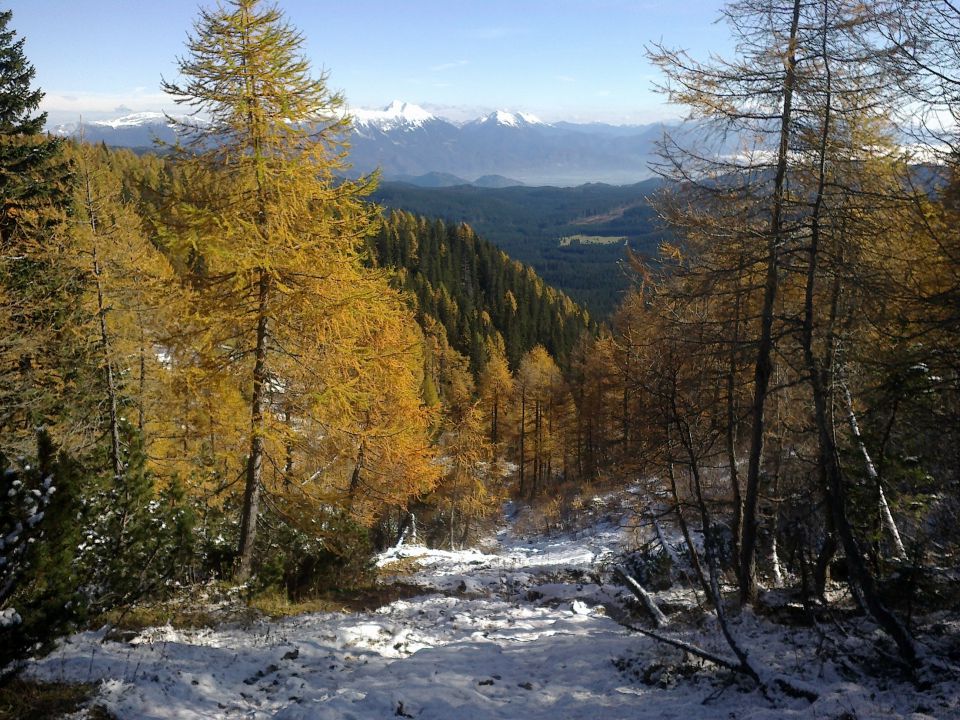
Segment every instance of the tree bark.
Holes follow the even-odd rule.
[[[271,280],[268,272],[262,268],[259,273],[257,326],[252,398],[251,403],[251,444],[247,465],[238,554],[239,562],[236,577],[238,582],[245,582],[251,574],[254,547],[256,539],[264,448],[264,411],[268,377],[267,368],[268,316],[271,287]]]
[[[97,212],[94,202],[89,169],[85,162],[84,169],[85,190],[88,219],[93,241],[92,250],[92,269],[95,282],[97,298],[97,314],[99,325],[101,347],[104,363],[104,376],[108,398],[110,449],[111,467],[115,481],[119,482],[123,473],[118,413],[117,391],[113,368],[109,335],[106,320],[107,309],[104,297],[102,271],[98,251],[99,231]]]
[[[521,388],[521,410],[519,430],[519,493],[520,497],[525,497],[525,486],[525,412],[526,408],[525,395],[525,388]]]
[[[754,391],[750,448],[745,492],[740,563],[740,605],[754,603],[757,593],[756,552],[760,474],[765,426],[764,412],[772,368],[771,358],[774,345],[772,333],[775,304],[778,290],[779,256],[782,239],[782,220],[789,142],[791,131],[793,94],[795,85],[796,47],[801,0],[794,0],[787,56],[784,60],[785,72],[783,87],[783,100],[777,163],[772,202],[770,227],[767,238],[767,262],[761,318],[761,333],[758,345],[754,376]]]
[[[735,398],[737,365],[737,347],[740,341],[741,295],[738,280],[734,304],[734,321],[733,336],[729,353],[726,377],[726,411],[727,415],[726,442],[727,459],[730,476],[730,482],[733,499],[733,550],[735,570],[739,576],[740,550],[742,543],[742,521],[744,507],[737,461],[736,444],[737,440],[738,420]]]
[[[699,556],[690,534],[689,529],[683,514],[683,510],[678,491],[673,460],[672,457],[668,457],[667,462],[668,477],[670,484],[672,496],[675,504],[678,523],[687,546],[692,568],[707,599],[711,596],[710,586],[703,571]],[[667,435],[668,445],[670,442],[670,433],[668,424],[667,429]],[[667,452],[671,452],[669,446]]]

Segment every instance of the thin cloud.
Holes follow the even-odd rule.
[[[465,60],[459,60],[459,61],[443,63],[430,67],[431,72],[443,72],[455,69],[469,64],[469,61]]]
[[[499,40],[522,34],[525,32],[519,28],[511,27],[499,26],[497,27],[492,27],[476,28],[470,33],[474,38],[482,40]]]
[[[556,75],[555,78],[557,81],[565,83],[574,83],[578,81],[575,77],[567,75]]]

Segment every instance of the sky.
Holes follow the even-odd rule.
[[[547,121],[598,122],[639,124],[682,115],[680,108],[668,106],[652,87],[660,76],[644,57],[644,45],[660,41],[704,59],[709,52],[727,52],[727,28],[718,19],[723,0],[279,0],[279,6],[305,37],[305,52],[315,71],[328,70],[331,86],[344,92],[351,107],[380,108],[397,99],[421,105],[444,117],[463,121],[497,109],[530,112]],[[49,124],[118,116],[132,111],[177,110],[159,89],[161,77],[176,79],[176,63],[200,6],[214,3],[189,0],[9,0],[3,4],[13,11],[12,28],[26,40],[25,51],[36,70],[35,84],[46,92],[42,108],[49,112]]]

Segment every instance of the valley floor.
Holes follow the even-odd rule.
[[[608,515],[606,521],[579,533],[526,539],[505,528],[484,551],[445,552],[410,546],[393,550],[379,559],[388,571],[392,561],[417,556],[419,567],[410,581],[424,588],[423,594],[367,613],[320,613],[273,621],[190,631],[163,627],[145,630],[128,642],[106,640],[107,629],[79,634],[63,641],[53,653],[32,663],[26,674],[36,680],[100,683],[96,702],[120,719],[276,718],[287,720],[413,717],[425,720],[563,719],[834,718],[960,718],[960,681],[939,684],[922,694],[887,671],[868,676],[864,663],[815,650],[825,643],[810,629],[787,629],[744,615],[735,627],[757,665],[772,676],[780,673],[820,695],[815,702],[755,690],[712,665],[689,662],[683,653],[631,632],[607,616],[630,601],[620,587],[600,580],[610,574],[601,570],[631,535]],[[863,632],[828,640],[851,657],[865,659],[874,653],[872,636]],[[729,655],[710,623],[668,632]],[[944,633],[955,638],[960,632],[956,617],[945,623]]]

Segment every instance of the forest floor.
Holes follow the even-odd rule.
[[[845,618],[841,626],[788,627],[745,612],[734,621],[732,629],[766,679],[780,675],[819,696],[813,703],[772,689],[759,690],[748,680],[631,631],[612,618],[628,618],[633,601],[628,592],[610,581],[610,563],[637,539],[629,524],[629,496],[597,500],[595,522],[577,531],[525,537],[511,521],[478,549],[450,552],[403,545],[378,558],[386,576],[403,569],[402,583],[418,586],[420,594],[365,612],[319,612],[276,620],[259,618],[194,629],[155,626],[123,637],[106,627],[65,638],[51,654],[31,662],[24,675],[34,681],[93,684],[97,688],[91,707],[69,718],[112,716],[119,719],[274,718],[286,720],[420,718],[425,720],[568,719],[830,718],[835,720],[960,718],[960,677],[938,680],[921,692],[884,661],[889,645],[864,620]],[[665,633],[730,658],[730,653],[708,615],[680,612]],[[929,619],[927,627],[940,644],[926,648],[936,658],[954,653],[960,633],[960,619],[955,614]],[[668,591],[657,596],[663,605],[678,607],[683,603]]]

